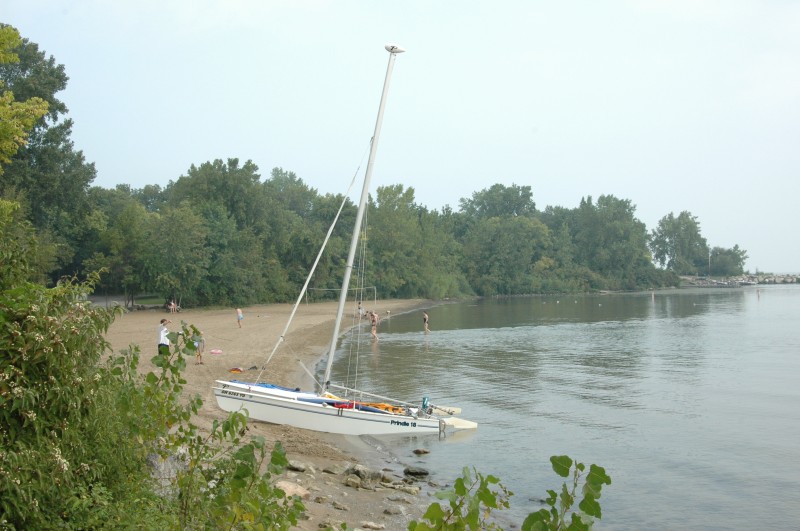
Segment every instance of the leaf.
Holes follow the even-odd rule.
[[[601,508],[600,504],[596,500],[593,496],[587,495],[579,504],[579,508],[586,514],[593,517],[600,518],[602,517]]]
[[[560,498],[565,509],[569,509],[573,505],[574,501],[574,497],[570,492],[566,484],[562,484],[562,492]]]
[[[249,466],[245,463],[240,463],[236,465],[233,475],[234,480],[242,480],[246,478],[249,478],[253,476],[253,470],[251,466]]]
[[[446,500],[452,502],[456,500],[457,498],[455,491],[451,490],[447,490],[445,491],[439,491],[435,493],[435,497],[442,500]]]
[[[237,450],[233,455],[234,459],[240,462],[254,462],[254,450],[251,444],[247,444],[237,449]]]
[[[600,498],[599,493],[602,484],[611,485],[611,478],[607,474],[604,468],[593,463],[590,467],[590,471],[586,478],[586,482],[596,487],[598,493],[596,497]]]
[[[572,531],[588,531],[591,527],[591,522],[584,523],[580,515],[573,513],[572,516],[572,520],[569,526],[567,526],[567,530]]]
[[[464,496],[468,493],[468,488],[466,487],[465,482],[463,478],[458,478],[454,483],[454,489],[455,493],[459,496]]]
[[[574,460],[564,454],[563,456],[551,456],[550,459],[553,469],[559,476],[564,477],[568,477]]]
[[[282,469],[288,466],[289,462],[284,449],[278,440],[273,448],[271,455],[271,459],[270,463],[275,467]],[[262,448],[263,446],[263,440],[262,442]]]
[[[557,498],[557,494],[555,490],[549,489],[548,491],[547,489],[548,496],[545,500],[546,503],[551,506],[555,505]]]
[[[440,504],[436,503],[432,503],[428,508],[423,516],[423,518],[433,523],[441,522],[444,518],[445,514]]]
[[[543,531],[548,529],[548,524],[551,520],[551,515],[545,508],[529,514],[523,522],[521,529],[524,531]]]
[[[492,508],[497,508],[497,498],[491,490],[487,488],[482,488],[476,493],[476,497],[487,507]]]

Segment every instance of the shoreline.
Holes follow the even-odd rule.
[[[140,347],[139,372],[143,374],[155,369],[151,362],[156,349],[159,322],[163,317],[171,320],[170,331],[178,331],[181,322],[194,325],[203,332],[206,346],[202,366],[189,359],[183,375],[186,381],[183,391],[188,396],[199,396],[204,402],[193,421],[203,431],[208,431],[213,421],[224,418],[226,413],[217,406],[212,387],[214,380],[237,378],[254,381],[262,372],[260,379],[285,386],[307,388],[314,387],[313,378],[301,367],[300,362],[312,371],[325,360],[333,329],[337,302],[304,303],[298,308],[291,327],[273,358],[266,362],[291,313],[292,304],[270,304],[242,308],[244,315],[240,329],[235,309],[188,309],[176,314],[152,309],[130,311],[116,319],[105,335],[115,353],[134,344]],[[277,441],[282,444],[288,459],[308,464],[315,473],[300,474],[288,471],[278,478],[296,482],[311,492],[311,499],[304,500],[309,519],[300,521],[293,529],[317,529],[320,522],[331,520],[337,522],[347,521],[349,526],[357,526],[365,521],[384,523],[387,528],[406,528],[397,519],[420,519],[428,504],[427,497],[421,494],[398,515],[381,512],[381,500],[392,493],[345,487],[331,482],[332,476],[320,472],[326,467],[358,464],[387,471],[392,475],[402,474],[402,466],[358,437],[316,432],[250,420],[248,427],[251,435],[262,435],[270,449]],[[384,315],[398,315],[421,310],[440,303],[421,299],[375,301],[373,309]],[[348,509],[344,512],[329,503],[316,502],[332,491],[345,498]],[[246,369],[239,375],[228,372],[233,366]],[[345,333],[353,326],[345,322],[340,333]],[[210,353],[212,349],[223,351],[218,356]],[[258,371],[266,363],[265,371]]]

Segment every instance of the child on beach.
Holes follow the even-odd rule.
[[[203,364],[202,357],[204,351],[205,345],[205,341],[202,332],[199,332],[199,336],[198,336],[196,341],[194,341],[196,361],[195,365]]]

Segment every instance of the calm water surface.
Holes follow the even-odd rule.
[[[734,289],[679,290],[654,293],[517,298],[442,305],[429,308],[431,334],[422,333],[422,312],[391,317],[380,324],[380,342],[373,344],[366,333],[343,344],[343,352],[362,342],[359,356],[342,356],[335,362],[333,380],[385,395],[462,407],[462,417],[478,422],[478,430],[441,441],[434,437],[391,437],[369,441],[402,462],[427,467],[439,484],[451,484],[465,466],[474,466],[482,473],[496,475],[515,494],[508,517],[518,525],[529,512],[540,509],[546,489],[557,489],[563,480],[551,472],[549,456],[564,453],[580,461],[604,466],[612,479],[601,500],[604,516],[597,526],[608,529],[800,529],[800,285]],[[428,448],[432,453],[416,458],[411,449]]]

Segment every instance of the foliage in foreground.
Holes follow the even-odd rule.
[[[550,457],[553,470],[560,476],[565,478],[572,475],[571,487],[563,483],[560,492],[548,489],[548,496],[544,501],[549,507],[529,514],[522,524],[522,531],[589,530],[595,518],[600,519],[602,514],[599,502],[602,486],[611,484],[611,479],[602,467],[592,464],[589,468],[589,472],[584,478],[585,466],[565,455]],[[510,497],[514,495],[504,487],[497,478],[464,468],[462,477],[457,479],[452,489],[437,493],[437,497],[448,502],[446,507],[436,501],[430,505],[422,518],[428,522],[411,521],[408,526],[409,531],[502,529],[491,520],[492,511],[508,508]],[[580,491],[581,497],[576,511],[574,505],[576,501],[581,477],[584,481]]]
[[[30,260],[36,255],[36,241],[26,223],[14,221],[12,204],[0,200],[0,529],[101,529],[140,525],[156,529],[288,529],[304,510],[300,501],[271,486],[271,476],[281,472],[287,460],[279,444],[270,452],[260,438],[245,439],[247,418],[235,412],[222,422],[215,421],[209,433],[202,433],[193,420],[203,402],[198,398],[183,398],[185,357],[192,354],[198,329],[184,324],[180,334],[172,333],[173,351],[153,357],[154,372],[138,374],[139,351],[138,346],[109,357],[109,343],[103,338],[118,311],[91,306],[86,299],[98,277],[94,274],[86,284],[65,279],[52,289],[28,281]],[[151,471],[164,471],[157,479]]]

